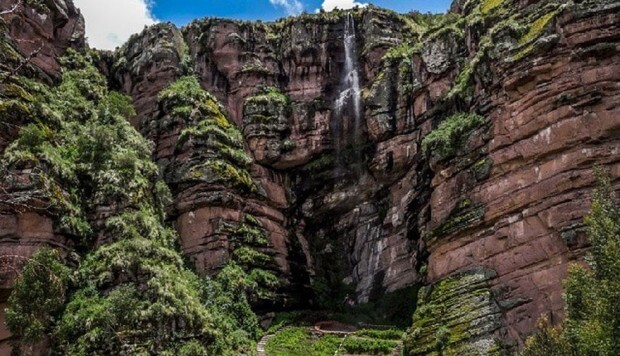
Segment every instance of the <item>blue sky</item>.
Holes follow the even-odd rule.
[[[328,11],[336,7],[343,9],[368,3],[364,0],[73,0],[81,11],[86,21],[86,33],[90,46],[99,49],[112,49],[123,44],[130,35],[141,31],[144,27],[160,22],[170,21],[180,26],[184,25],[194,19],[205,17],[221,17],[248,20],[259,20],[269,21],[290,15],[298,14],[304,11],[311,13],[321,8]],[[375,5],[392,9],[401,12],[416,10],[423,12],[445,12],[449,7],[451,0],[375,0],[370,2]]]
[[[155,0],[152,5],[152,14],[161,21],[170,21],[182,26],[196,18],[210,16],[231,18],[247,20],[274,20],[288,15],[285,7],[277,4],[275,0],[273,5],[269,0],[192,0],[188,1],[170,0]],[[401,12],[407,12],[413,10],[418,10],[422,12],[445,12],[450,5],[451,0],[376,0],[371,2],[375,5],[392,9]],[[322,6],[323,0],[297,0],[306,12],[313,12]]]

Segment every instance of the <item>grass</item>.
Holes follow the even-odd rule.
[[[345,337],[331,334],[319,334],[306,327],[287,327],[279,332],[267,342],[266,349],[267,356],[322,356],[341,355],[344,351],[348,354],[373,355],[383,355],[391,353],[398,346],[400,338],[404,335],[402,331],[392,329],[384,330],[363,329]]]
[[[267,356],[332,356],[338,349],[341,342],[341,337],[334,335],[325,335],[319,336],[313,335],[309,329],[304,327],[292,327],[282,330],[267,342],[266,349]]]
[[[390,353],[398,346],[398,342],[393,340],[389,340],[370,338],[365,338],[354,336],[348,336],[344,341],[342,347],[348,353],[366,355],[385,355]]]
[[[377,329],[361,329],[363,330],[356,331],[355,334],[357,336],[377,339],[388,340],[400,340],[403,336],[403,331],[395,329],[383,329],[385,330]]]

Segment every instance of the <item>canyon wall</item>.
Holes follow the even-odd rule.
[[[210,274],[225,263],[227,234],[217,234],[220,219],[238,221],[244,212],[255,214],[269,233],[271,247],[287,285],[283,290],[290,303],[337,303],[352,295],[362,304],[402,288],[471,275],[476,270],[484,267],[485,285],[495,318],[475,314],[489,308],[473,307],[465,321],[458,317],[458,295],[441,306],[446,320],[421,327],[422,334],[412,338],[418,343],[443,325],[455,332],[466,323],[486,323],[479,333],[457,338],[459,344],[511,349],[521,344],[542,314],[557,322],[563,317],[562,284],[568,262],[581,259],[586,248],[583,220],[589,209],[590,192],[595,184],[593,169],[598,164],[618,180],[620,134],[618,46],[619,3],[613,1],[572,3],[524,1],[454,2],[452,14],[440,19],[413,14],[401,15],[374,8],[290,18],[273,23],[252,23],[215,19],[197,20],[181,30],[167,23],[144,31],[116,54],[115,61],[128,61],[111,69],[116,84],[134,97],[140,111],[134,124],[146,133],[163,115],[155,104],[155,92],[183,74],[195,73],[204,88],[217,97],[244,135],[246,146],[254,159],[250,172],[260,191],[240,196],[226,209],[201,197],[213,188],[196,184],[178,197],[172,216],[184,242],[183,247],[200,269]],[[158,137],[150,136],[158,146],[156,156],[165,167],[177,144],[178,128]],[[362,87],[356,94],[347,67],[347,30],[354,25],[355,69]],[[478,124],[454,121],[463,128],[455,136],[440,124],[467,113],[482,119]],[[357,108],[349,96],[357,94],[362,100],[361,126],[356,120]],[[292,295],[308,287],[314,292],[312,300],[300,300]],[[434,131],[448,139],[428,138],[428,149],[423,149],[425,137]]]
[[[581,260],[587,248],[583,218],[588,212],[596,164],[609,173],[620,190],[620,3],[612,0],[571,2],[524,0],[455,0],[450,14],[439,16],[412,14],[402,15],[373,7],[288,18],[270,24],[217,19],[198,19],[182,29],[163,23],[144,30],[114,52],[99,52],[97,65],[108,76],[111,87],[131,95],[138,113],[131,123],[155,144],[154,157],[174,196],[168,213],[180,236],[182,249],[201,273],[215,274],[245,243],[235,238],[239,230],[254,225],[266,234],[268,243],[259,249],[274,260],[270,268],[281,280],[276,299],[256,304],[262,310],[295,306],[333,307],[349,296],[360,303],[378,300],[391,292],[411,288],[410,298],[401,303],[417,303],[418,308],[405,344],[413,354],[425,354],[433,348],[438,330],[447,330],[452,335],[450,348],[459,353],[487,353],[518,348],[543,314],[555,323],[563,318],[562,281],[569,263]],[[57,75],[56,56],[69,47],[82,48],[81,19],[69,2],[52,10],[54,23],[14,27],[9,33],[24,58],[32,51],[23,38],[43,37],[51,59],[31,63],[46,81]],[[0,240],[6,256],[28,257],[41,244],[66,245],[49,220],[35,211],[0,214]],[[192,103],[188,112],[161,91],[186,76],[194,76],[210,95],[208,108]],[[206,121],[215,123],[234,139],[226,140],[211,131],[196,131]],[[205,164],[214,160],[226,165],[229,175]],[[11,21],[33,23],[27,12]],[[2,135],[2,148],[15,137]],[[0,10],[12,8],[12,2],[2,1]],[[1,282],[10,290],[11,276]]]

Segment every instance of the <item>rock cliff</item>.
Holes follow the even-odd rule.
[[[331,308],[352,297],[358,303],[374,302],[397,290],[411,289],[403,303],[418,303],[405,345],[412,354],[425,354],[444,338],[455,353],[491,353],[519,348],[542,314],[557,322],[563,318],[562,283],[569,262],[581,259],[588,247],[584,239],[583,217],[587,215],[596,164],[607,170],[620,190],[620,3],[616,1],[456,0],[446,15],[398,14],[374,7],[287,18],[271,23],[210,19],[197,20],[182,28],[162,23],[144,30],[114,52],[98,52],[98,67],[108,78],[110,87],[131,95],[137,112],[130,123],[154,143],[153,159],[174,196],[167,215],[179,234],[182,250],[200,273],[213,275],[232,259],[260,273],[259,283],[276,294],[257,296],[253,303],[258,310],[302,306]],[[71,3],[55,2],[45,10],[25,8],[8,15],[7,40],[20,58],[28,57],[39,40],[42,55],[27,63],[45,81],[57,76],[56,56],[69,47],[83,49],[83,21]],[[0,215],[0,246],[6,255],[28,257],[39,244],[64,246],[63,237],[45,216],[28,210]],[[18,126],[28,122],[27,114],[8,117]],[[15,136],[2,134],[0,144],[2,150]],[[12,1],[1,1],[0,11],[13,8]],[[9,290],[11,277],[5,277],[2,285]],[[31,15],[43,10],[47,17]]]

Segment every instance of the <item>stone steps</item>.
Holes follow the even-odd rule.
[[[260,356],[264,356],[266,355],[265,348],[267,343],[269,339],[273,338],[276,335],[274,334],[270,334],[262,337],[259,341],[257,345],[257,355]]]

